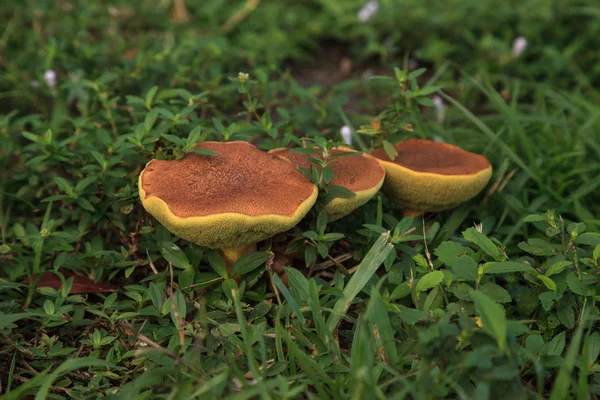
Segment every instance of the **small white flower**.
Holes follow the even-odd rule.
[[[361,79],[365,81],[367,81],[376,74],[374,72],[372,69],[368,68],[361,74]]]
[[[436,114],[438,123],[442,124],[444,122],[445,118],[446,111],[446,107],[443,100],[439,95],[435,95],[432,100],[436,108]]]
[[[54,87],[55,89],[57,81],[56,78],[56,74],[54,70],[47,70],[44,74],[44,80],[47,86],[53,89]]]
[[[358,20],[363,23],[368,21],[370,19],[378,12],[379,8],[379,2],[376,0],[370,0],[360,9],[357,15]]]
[[[477,232],[482,233],[483,233],[483,223],[481,222],[481,223],[477,224],[479,223],[474,223],[474,226]]]
[[[519,57],[526,49],[528,45],[528,42],[526,38],[522,36],[518,36],[513,42],[512,47],[512,56],[515,58]]]
[[[345,144],[351,145],[352,143],[352,133],[351,128],[345,125],[341,128],[340,132],[343,140]]]

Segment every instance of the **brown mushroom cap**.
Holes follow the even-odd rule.
[[[449,144],[419,139],[412,139],[398,143],[394,146],[398,155],[391,161],[384,149],[376,149],[371,154],[381,160],[387,174],[383,189],[387,196],[402,206],[414,211],[427,212],[434,212],[452,208],[476,196],[488,183],[492,173],[492,168],[488,160],[483,156],[469,152]]]
[[[328,166],[334,171],[334,176],[330,184],[343,187],[355,193],[354,197],[345,199],[341,198],[336,198],[326,205],[329,220],[332,221],[341,218],[367,202],[380,188],[385,177],[385,170],[374,157],[364,154],[359,155],[341,156],[336,158]],[[291,152],[289,148],[272,149],[270,153],[287,158],[293,165],[308,169],[316,164],[311,163],[308,159],[316,156],[310,154]],[[355,151],[354,149],[340,147],[331,151],[333,155]]]
[[[179,160],[151,160],[140,175],[139,184],[140,197],[145,208],[166,227],[178,236],[198,244],[213,248],[240,247],[263,240],[277,233],[290,229],[305,215],[315,202],[318,193],[317,188],[289,163],[276,156],[263,152],[247,142],[204,142],[196,147],[215,151],[217,156],[202,155],[191,153]]]

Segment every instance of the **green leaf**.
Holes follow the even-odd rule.
[[[179,285],[183,290],[183,288],[187,288],[193,285],[194,284],[194,280],[195,272],[194,268],[189,268],[184,270],[179,273],[178,280]]]
[[[376,329],[387,360],[392,367],[398,363],[398,355],[396,345],[394,338],[394,330],[390,321],[389,315],[384,303],[378,290],[374,286],[371,292],[371,297],[365,314],[367,318]]]
[[[539,274],[538,273],[537,278],[542,281],[547,288],[554,292],[556,292],[557,288],[556,287],[556,283],[550,278],[544,275]]]
[[[459,243],[451,241],[444,241],[434,250],[434,254],[438,257],[439,261],[448,266],[451,266],[452,264],[458,257],[467,253],[467,249]]]
[[[421,321],[425,321],[429,319],[429,314],[417,309],[407,307],[402,305],[397,306],[400,311],[399,316],[403,322],[409,325],[413,325]]]
[[[232,268],[232,276],[238,276],[247,274],[265,263],[270,257],[270,253],[262,251],[260,252],[253,252],[245,254],[238,259],[234,264]]]
[[[588,363],[595,363],[598,359],[600,352],[600,333],[596,331],[591,334],[588,340]]]
[[[299,301],[300,303],[304,304],[306,301],[309,285],[309,281],[298,269],[290,267],[284,267],[284,271],[286,272],[290,289]]]
[[[323,179],[326,184],[330,183],[334,177],[334,171],[329,167],[325,167],[323,168],[322,168],[321,172]]]
[[[531,266],[515,262],[507,261],[502,262],[489,262],[484,264],[483,269],[484,273],[489,274],[511,273],[516,272],[525,272],[533,270]]]
[[[341,320],[346,313],[352,302],[356,296],[365,286],[379,267],[383,262],[387,256],[394,248],[389,242],[389,232],[380,236],[371,248],[362,261],[346,286],[343,291],[342,297],[337,300],[327,322],[329,330],[333,333]]]
[[[221,277],[226,279],[228,278],[228,274],[226,266],[221,256],[218,252],[214,250],[207,251],[207,258],[210,265],[213,270]]]
[[[325,209],[324,209],[319,212],[319,213],[317,217],[316,225],[316,229],[319,236],[323,236],[325,232],[327,225],[328,222],[327,213]]]
[[[467,240],[475,244],[481,248],[484,252],[495,260],[502,260],[506,258],[501,254],[497,247],[487,236],[482,233],[478,232],[475,228],[469,228],[463,232],[463,237]]]
[[[502,287],[494,283],[487,283],[480,285],[479,290],[487,295],[496,302],[501,303],[511,303],[512,299],[509,293]]]
[[[518,247],[527,252],[534,255],[541,256],[550,256],[554,255],[558,253],[554,246],[542,239],[533,238],[525,242],[518,243]]]
[[[550,311],[553,307],[555,302],[557,302],[562,298],[562,294],[551,292],[542,292],[544,293],[540,293],[538,297],[541,303],[544,310],[545,311]]]
[[[290,293],[288,289],[283,283],[277,274],[273,274],[273,280],[276,286],[280,291],[289,304],[289,306],[296,316],[300,322],[305,326],[306,322],[298,304],[294,296]]]
[[[546,215],[540,214],[531,214],[526,217],[525,217],[523,221],[526,222],[539,222],[546,221],[547,218]]]
[[[146,133],[150,132],[158,116],[158,110],[154,109],[152,109],[146,116],[144,120],[144,128]]]
[[[464,255],[457,258],[451,263],[451,267],[452,271],[457,278],[466,280],[467,281],[473,281],[473,282],[477,280],[477,275],[478,265],[472,257],[468,255]]]
[[[545,345],[543,350],[545,354],[550,356],[554,355],[559,356],[561,355],[565,347],[566,341],[566,332],[564,331],[557,335],[549,342]]]
[[[149,288],[150,295],[152,303],[156,309],[160,311],[162,307],[163,301],[163,293],[160,286],[157,284],[153,282],[151,282]]]
[[[562,273],[566,268],[572,266],[572,262],[568,261],[558,261],[554,263],[545,271],[545,276],[549,277],[558,274]]]
[[[195,148],[187,149],[188,152],[200,155],[213,156],[217,156],[220,154],[219,153],[209,149],[203,148],[193,147]]]
[[[403,282],[398,285],[393,291],[390,296],[390,300],[391,300],[401,299],[411,294],[411,288],[409,283],[407,282]]]
[[[334,197],[339,198],[351,198],[355,196],[356,196],[356,194],[348,189],[344,187],[335,185],[331,185],[327,186],[327,192]]]
[[[563,363],[556,379],[551,393],[550,400],[560,400],[568,398],[568,393],[570,392],[572,379],[572,375],[580,350],[584,327],[583,326],[583,321],[581,321],[578,326],[572,338]],[[587,398],[590,393],[584,393],[582,398]],[[585,315],[585,306],[582,311],[582,315]],[[587,375],[585,378],[587,383]]]
[[[32,316],[30,313],[22,313],[8,314],[4,314],[1,310],[0,312],[0,331],[6,329],[6,328],[11,326],[13,323],[22,319],[28,318]]]
[[[569,273],[566,280],[567,281],[567,285],[572,292],[581,296],[585,296],[587,295],[587,291],[585,286],[574,273]]]
[[[398,153],[394,146],[389,142],[386,140],[384,140],[382,145],[386,154],[390,160],[395,160],[395,159],[398,155]]]
[[[506,349],[507,324],[505,312],[502,306],[496,303],[487,295],[480,291],[473,291],[469,294],[474,301],[484,329],[495,338],[499,348],[502,350]]]
[[[600,258],[600,244],[597,244],[593,252],[593,258],[597,263]]]
[[[192,266],[184,252],[176,245],[172,243],[166,242],[162,242],[161,253],[167,262],[171,263],[174,266],[181,269],[188,269],[192,268]]]
[[[444,275],[442,271],[434,271],[426,274],[418,280],[416,286],[416,290],[421,292],[426,291],[440,284],[444,280]]]
[[[578,244],[580,244],[592,246],[596,246],[600,245],[600,233],[594,232],[588,232],[580,234],[576,237],[575,242]]]

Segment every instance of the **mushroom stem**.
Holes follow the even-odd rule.
[[[231,275],[233,265],[239,258],[248,253],[256,250],[256,242],[246,246],[241,247],[225,248],[219,250],[222,257],[226,264],[228,275]]]
[[[411,209],[406,208],[403,212],[404,217],[417,217],[422,216],[423,213],[424,212]]]

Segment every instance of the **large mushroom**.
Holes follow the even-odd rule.
[[[348,198],[335,198],[325,206],[326,211],[329,221],[334,221],[347,215],[363,205],[377,193],[384,182],[385,170],[376,159],[366,154],[334,157],[342,153],[355,152],[352,148],[339,147],[330,151],[334,159],[328,166],[333,170],[333,178],[330,184],[343,187],[355,193],[355,196]],[[286,158],[296,167],[302,167],[308,170],[313,165],[309,159],[316,156],[310,154],[291,152],[289,148],[278,148],[270,151],[270,153]]]
[[[398,143],[394,146],[397,154],[392,161],[384,149],[377,149],[370,154],[379,159],[386,170],[386,177],[383,188],[385,194],[404,209],[405,216],[416,216],[426,212],[437,212],[453,208],[474,197],[481,192],[490,180],[492,173],[492,167],[486,157],[463,150],[456,146],[448,144],[419,139],[412,139]]]
[[[234,262],[245,253],[254,250],[256,243],[293,227],[305,216],[317,199],[318,189],[287,161],[274,155],[263,152],[247,142],[203,142],[196,147],[213,151],[219,155],[204,155],[189,153],[179,160],[151,160],[140,174],[138,184],[140,198],[145,209],[174,234],[193,243],[215,249],[219,249],[230,271]]]

